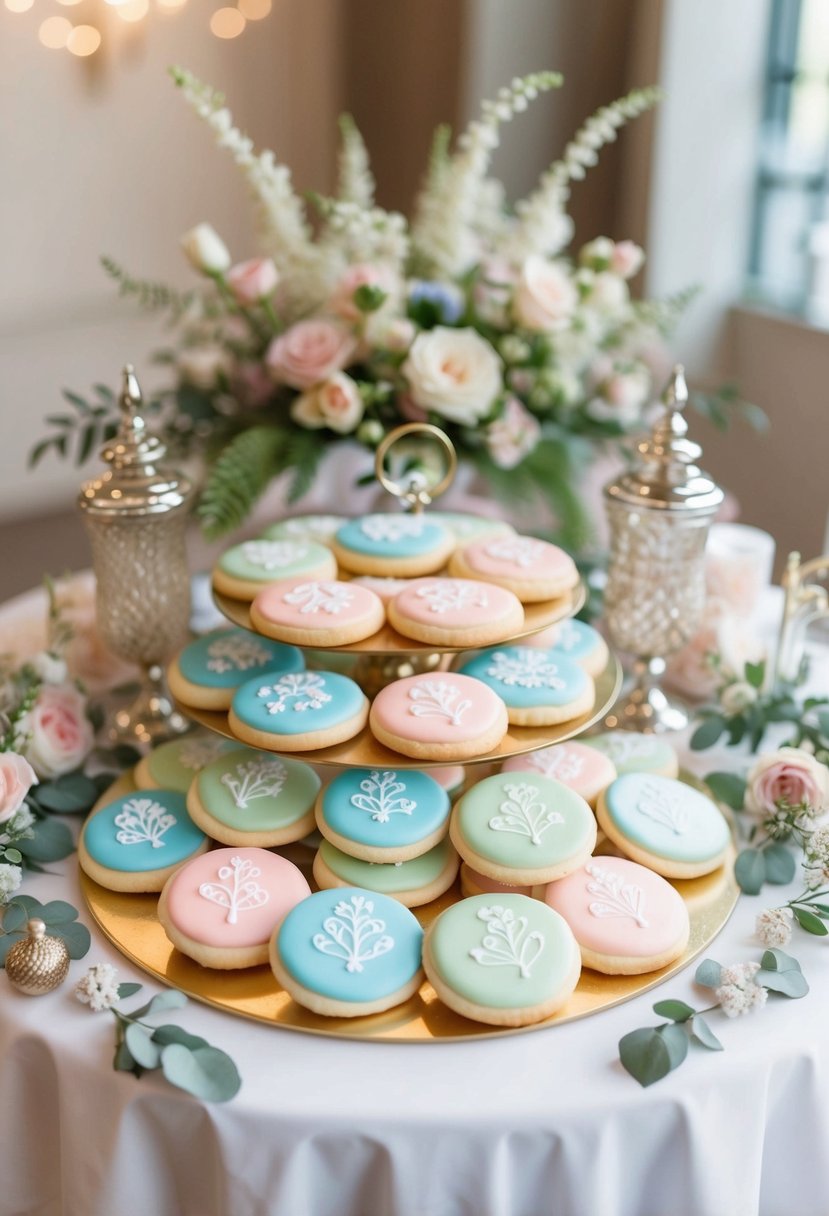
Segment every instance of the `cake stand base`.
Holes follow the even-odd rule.
[[[604,726],[608,729],[619,729],[647,733],[667,733],[684,729],[690,723],[690,712],[682,701],[665,693],[658,682],[665,670],[665,660],[661,658],[637,659],[634,664],[633,682],[628,691],[623,693],[604,720]]]

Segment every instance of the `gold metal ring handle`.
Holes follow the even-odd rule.
[[[419,512],[448,489],[454,479],[458,462],[455,448],[451,440],[440,428],[428,423],[412,422],[398,427],[389,432],[379,444],[375,454],[375,472],[378,482],[393,496],[408,503],[413,512]],[[393,445],[406,436],[418,436],[433,440],[443,449],[446,459],[446,470],[442,478],[433,486],[428,485],[423,474],[417,471],[410,473],[407,485],[394,480],[385,472],[385,459]]]

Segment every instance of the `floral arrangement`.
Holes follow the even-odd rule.
[[[124,294],[168,314],[179,330],[180,344],[159,356],[170,364],[176,383],[158,397],[169,440],[207,455],[210,466],[199,507],[207,533],[216,536],[240,524],[271,479],[290,470],[289,500],[296,501],[309,487],[328,444],[348,436],[372,451],[390,429],[404,421],[428,420],[442,426],[495,494],[517,504],[542,500],[563,543],[583,544],[589,527],[576,488],[580,471],[598,446],[619,439],[640,424],[668,369],[664,340],[693,292],[662,302],[632,300],[629,283],[643,265],[644,251],[630,241],[592,240],[571,257],[564,253],[574,229],[565,209],[571,189],[625,123],[656,104],[657,89],[637,90],[590,117],[528,197],[508,208],[502,185],[488,173],[501,128],[540,95],[562,84],[560,75],[546,71],[511,81],[450,148],[450,131],[442,126],[435,134],[426,177],[410,218],[377,207],[367,152],[353,120],[342,118],[337,194],[309,197],[307,209],[292,187],[290,171],[268,151],[258,152],[235,125],[222,97],[184,71],[172,69],[175,84],[244,174],[258,208],[264,255],[236,263],[219,235],[205,222],[185,235],[182,248],[203,284],[184,293],[133,278],[108,258],[103,263]],[[55,430],[33,450],[33,462],[51,449],[65,456],[71,444],[82,461],[113,427],[114,398],[107,386],[97,386],[93,401],[68,392],[75,413],[51,418]],[[699,403],[720,422],[724,403],[708,397]]]

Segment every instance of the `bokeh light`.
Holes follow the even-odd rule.
[[[66,45],[68,50],[74,55],[81,57],[85,57],[95,53],[101,44],[101,34],[96,27],[89,25],[77,25],[69,34]]]
[[[4,0],[6,9],[14,13],[22,13],[27,11],[33,7],[34,0]]]
[[[268,16],[272,8],[272,0],[238,0],[237,6],[239,10],[246,19],[252,21],[260,20]]]
[[[159,9],[166,10],[176,10],[182,8],[186,4],[187,0],[156,0],[156,4]]]
[[[246,23],[245,17],[238,9],[227,7],[217,10],[212,16],[210,22],[211,32],[216,36],[223,39],[231,39],[240,35],[244,30]]]
[[[127,2],[119,5],[114,10],[120,18],[127,22],[136,22],[142,20],[147,14],[149,10],[149,0],[127,0]]]
[[[72,24],[66,17],[54,16],[43,21],[39,28],[39,39],[42,45],[50,49],[64,49],[72,30]]]

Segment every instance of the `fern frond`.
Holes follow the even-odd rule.
[[[134,297],[141,308],[150,311],[169,311],[173,320],[177,320],[190,309],[199,296],[197,291],[180,292],[164,283],[137,279],[130,276],[126,270],[108,256],[102,256],[100,260],[104,270],[118,285],[119,295],[123,297]]]
[[[662,299],[657,299],[636,301],[633,305],[634,314],[639,322],[654,327],[664,337],[671,336],[684,313],[702,290],[698,283],[682,289],[672,295]]]
[[[212,467],[200,499],[198,510],[206,537],[214,539],[242,525],[271,480],[285,467],[283,457],[288,441],[288,433],[280,427],[259,425],[237,434],[224,448]]]

